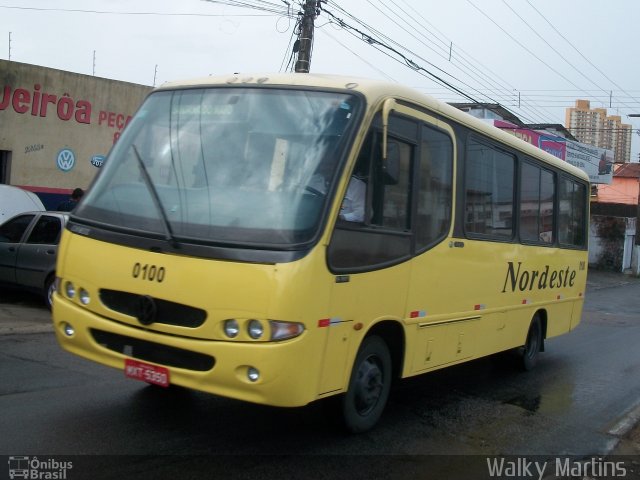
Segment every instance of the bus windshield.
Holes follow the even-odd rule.
[[[267,88],[218,87],[156,92],[150,95],[113,149],[96,181],[74,213],[74,219],[87,221],[105,228],[135,230],[139,235],[167,236],[176,241],[274,248],[285,248],[311,241],[318,230],[327,202],[327,194],[341,164],[351,132],[355,129],[359,98],[350,94],[330,92]]]

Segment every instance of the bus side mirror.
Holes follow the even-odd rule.
[[[392,185],[397,184],[399,173],[399,159],[400,153],[399,144],[395,142],[388,143],[388,132],[389,118],[391,111],[395,109],[396,105],[396,100],[389,98],[384,101],[382,108],[382,124],[383,128],[382,139],[382,167],[384,183],[388,185]]]
[[[389,116],[391,111],[395,109],[396,102],[393,98],[389,98],[384,101],[382,108],[382,124],[383,128],[382,149],[382,155],[383,163],[387,158],[387,146],[388,132]]]

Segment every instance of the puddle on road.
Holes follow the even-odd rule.
[[[522,394],[502,402],[502,403],[522,408],[529,415],[538,413],[548,415],[563,415],[571,411],[573,400],[573,389],[571,385],[567,384],[547,392],[540,393]]]
[[[504,404],[508,404],[516,406],[522,408],[526,410],[532,414],[537,412],[540,407],[542,399],[541,394],[535,397],[531,397],[524,395],[522,395],[503,402]]]

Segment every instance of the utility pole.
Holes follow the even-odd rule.
[[[311,52],[313,43],[314,21],[316,14],[316,0],[306,0],[304,6],[303,17],[301,21],[300,33],[298,38],[299,44],[299,50],[297,60],[295,66],[295,72],[300,73],[308,73],[310,70]]]

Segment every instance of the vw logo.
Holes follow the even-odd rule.
[[[139,322],[143,325],[150,325],[156,321],[157,315],[157,308],[156,304],[154,300],[151,296],[145,295],[139,297],[139,308],[137,318]]]
[[[75,163],[75,153],[70,149],[66,148],[61,150],[60,150],[57,156],[56,161],[58,167],[63,171],[68,172],[74,167]]]

